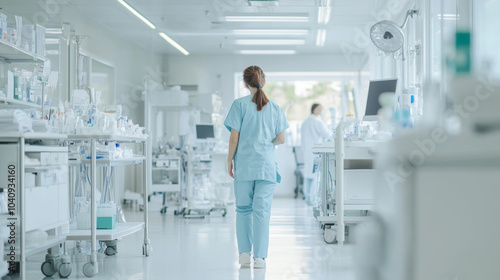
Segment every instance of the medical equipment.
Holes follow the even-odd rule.
[[[369,87],[366,107],[364,120],[368,121],[373,120],[373,116],[377,116],[378,112],[381,107],[379,100],[380,95],[386,92],[392,92],[392,93],[396,92],[397,83],[398,79],[386,79],[384,80],[371,80]],[[372,116],[372,118],[369,117]]]
[[[196,133],[197,139],[205,139],[214,138],[214,127],[213,125],[209,125],[197,124],[196,127]]]

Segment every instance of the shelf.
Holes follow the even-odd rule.
[[[33,248],[27,248],[26,251],[26,256],[30,256],[44,251],[57,245],[64,242],[66,240],[66,236],[64,235],[60,236],[50,236],[45,244],[39,247]]]
[[[344,216],[344,223],[347,224],[356,224],[369,221],[369,220],[373,218],[369,216]],[[335,214],[335,216],[318,216],[316,217],[317,221],[325,224],[330,223],[336,223],[338,222],[338,218]]]
[[[47,146],[29,145],[25,145],[25,152],[52,152],[67,153],[68,151],[68,147],[55,147]]]
[[[66,134],[50,133],[9,133],[1,134],[0,132],[0,141],[2,137],[3,138],[9,138],[13,139],[14,138],[18,139],[19,138],[23,138],[33,140],[62,140],[67,139],[68,136]]]
[[[153,184],[149,187],[151,188],[148,190],[150,193],[155,192],[176,192],[180,191],[180,185],[178,184]]]
[[[26,166],[25,167],[25,172],[37,172],[47,170],[55,169],[59,169],[62,167],[68,166],[66,165],[43,165],[45,166],[37,165],[28,165]]]
[[[159,167],[153,167],[152,170],[156,170],[171,171],[176,171],[180,170],[179,168],[175,168]]]
[[[96,162],[97,166],[118,166],[133,165],[142,163],[146,158],[147,157],[141,156],[135,156],[131,158],[113,159],[97,159]],[[73,160],[68,164],[73,165],[85,164],[90,165],[92,160],[88,159],[84,160],[77,161]]]
[[[14,99],[1,96],[0,97],[0,103],[2,103],[10,107],[17,108],[24,108],[22,109],[29,108],[40,109],[43,107],[42,106],[35,103],[28,102]]]
[[[36,63],[45,61],[45,58],[38,56],[35,54],[23,49],[8,42],[0,39],[0,58],[7,62],[34,62]]]
[[[136,137],[124,136],[116,135],[92,134],[94,135],[88,134],[90,135],[68,135],[68,139],[71,140],[90,140],[94,139],[99,140],[105,140],[119,142],[144,142],[147,140],[148,136],[140,137]]]
[[[132,222],[130,223],[116,223],[116,229],[106,230],[98,229],[96,234],[97,238],[95,239],[102,241],[109,241],[122,238],[129,235],[139,231],[144,228],[144,222]],[[67,240],[91,240],[91,229],[87,230],[70,230],[70,232],[67,236]]]

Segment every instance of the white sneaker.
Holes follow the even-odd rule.
[[[251,261],[251,257],[250,253],[243,253],[239,254],[239,264],[243,267],[250,267]]]
[[[261,269],[266,268],[266,260],[263,258],[254,258],[254,268]]]

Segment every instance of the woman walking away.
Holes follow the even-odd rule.
[[[234,189],[236,205],[236,227],[239,255],[239,263],[243,267],[249,267],[251,263],[252,247],[254,259],[254,268],[265,268],[269,241],[269,226],[272,198],[276,183],[281,181],[278,170],[275,146],[285,143],[285,131],[289,126],[285,116],[279,106],[274,102],[268,99],[263,89],[265,82],[264,72],[257,66],[250,66],[243,71],[244,86],[250,90],[251,95],[240,98],[234,101],[226,118],[224,124],[231,133],[229,142],[228,169],[230,176],[234,178]]]

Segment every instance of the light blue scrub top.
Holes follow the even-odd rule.
[[[238,145],[234,158],[234,177],[236,181],[264,180],[276,183],[281,182],[281,176],[279,175],[277,161],[275,146],[272,141],[278,134],[286,130],[289,126],[285,116],[281,109],[275,102],[271,101],[266,104],[261,111],[257,111],[257,105],[252,101],[253,95],[249,95],[238,99],[234,101],[226,118],[224,124],[228,130],[234,129],[240,133]]]

